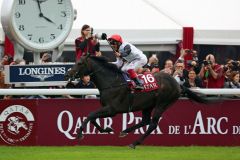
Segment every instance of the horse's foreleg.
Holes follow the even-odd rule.
[[[150,124],[151,120],[151,113],[152,109],[147,109],[149,110],[143,110],[142,113],[142,120],[141,122],[126,129],[120,132],[119,137],[125,137],[127,134],[128,133],[134,130],[147,125]]]
[[[163,110],[160,108],[155,108],[154,111],[152,119],[148,128],[146,132],[138,139],[129,146],[134,149],[135,149],[136,145],[138,145],[142,143],[146,137],[150,135],[152,131],[154,131],[157,127],[159,120],[161,116],[164,111],[165,110]]]
[[[83,137],[83,133],[82,133],[85,128],[86,128],[87,124],[90,120],[90,122],[95,122],[95,125],[96,123],[99,127],[100,128],[101,128],[96,122],[95,120],[98,118],[112,117],[113,116],[116,114],[112,109],[111,107],[104,107],[95,112],[90,113],[86,119],[84,120],[82,125],[79,130],[77,138],[80,139],[84,138]]]
[[[109,133],[113,131],[113,129],[108,127],[106,128],[105,129],[100,126],[96,121],[96,119],[89,121],[98,129],[100,133]]]

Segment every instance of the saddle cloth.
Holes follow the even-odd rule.
[[[160,87],[159,86],[155,78],[152,74],[153,73],[147,72],[145,72],[141,74],[138,74],[138,78],[143,82],[144,89],[143,90],[134,90],[134,89],[134,85],[136,84],[132,81],[129,87],[130,87],[130,89],[135,91],[133,92],[149,92],[155,90],[156,90]]]

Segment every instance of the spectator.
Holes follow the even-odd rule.
[[[175,68],[174,69],[173,77],[177,80],[178,83],[182,85],[185,81],[185,78],[186,80],[188,76],[188,72],[185,68],[185,62],[184,57],[188,54],[187,50],[182,49],[181,52],[180,56],[177,60],[174,65]]]
[[[21,59],[16,59],[16,60],[11,62],[10,65],[26,65],[26,61],[23,59],[19,60]]]
[[[227,88],[240,88],[239,77],[239,72],[237,71],[232,71],[229,77],[229,81],[225,82],[224,87]]]
[[[175,70],[173,74],[173,76],[179,84],[183,84],[185,82],[186,74],[187,71],[185,69],[184,62],[180,60],[178,60],[175,65]]]
[[[1,60],[1,64],[0,65],[9,65],[13,60],[13,58],[9,55],[4,55]]]
[[[188,61],[187,64],[187,70],[194,70],[197,75],[199,73],[201,68],[199,66],[198,62],[194,60],[190,60],[192,61]]]
[[[192,58],[192,60],[187,60],[185,64],[186,64],[187,67],[185,68],[188,70],[194,70],[197,75],[200,71],[201,67],[199,67],[198,60],[198,58],[197,51],[193,50],[189,50],[187,49],[184,51],[188,53],[186,54],[191,54]]]
[[[9,65],[13,60],[13,58],[9,55],[4,55],[1,60],[0,65],[0,88],[9,88],[12,86],[10,85],[5,83],[5,75],[6,77],[4,70],[4,65]],[[6,96],[0,96],[1,99],[9,99],[13,96],[4,95]]]
[[[76,84],[76,88],[96,88],[95,84],[90,80],[90,76],[88,75],[83,75],[85,76],[81,77],[81,81],[80,79],[79,83]]]
[[[208,88],[223,88],[224,84],[224,80],[223,69],[220,65],[215,62],[215,57],[211,54],[210,54],[206,56],[206,58],[203,62],[199,75],[200,77],[203,81],[203,87]]]
[[[202,86],[202,82],[201,80],[196,74],[195,70],[191,69],[193,70],[189,70],[188,74],[188,78],[186,78],[184,83],[183,84],[185,87],[190,88],[196,88],[196,87],[200,88],[204,87]]]
[[[0,69],[0,88],[8,88],[11,86],[6,84],[5,83],[5,79],[4,81],[5,77],[5,74],[3,70],[4,69]]]
[[[172,75],[173,73],[173,68],[174,70],[173,65],[173,61],[169,59],[165,61],[164,70],[163,68],[160,72],[168,73],[168,74]]]
[[[78,61],[79,60],[81,56],[86,55],[88,53],[93,54],[91,55],[101,56],[100,47],[100,45],[98,41],[93,34],[93,28],[92,28],[88,25],[86,24],[82,26],[81,33],[81,37],[79,37],[75,40],[76,56],[76,61]]]
[[[47,52],[43,53],[43,54],[40,60],[40,64],[44,64],[52,62],[52,58],[51,54],[50,54]]]
[[[230,77],[232,71],[231,66],[231,65],[233,61],[232,59],[228,59],[227,58],[226,63],[225,65],[222,65],[224,77],[225,77],[225,80],[224,80],[226,84],[229,80],[229,76]]]
[[[12,86],[10,85],[5,83],[5,74],[3,68],[0,68],[0,88],[9,88]],[[0,99],[5,99],[9,97],[9,98],[12,96],[0,96]]]
[[[84,75],[77,84],[72,83],[74,82],[69,82],[66,87],[68,88],[72,88],[87,89],[91,89],[96,88],[95,84],[92,82],[89,75]],[[66,95],[66,97],[71,98],[75,98],[73,97],[80,98],[95,98],[98,96],[94,95],[86,95],[74,96]]]
[[[144,67],[144,68],[148,68],[151,73],[155,73],[159,72],[159,67],[158,63],[159,61],[156,55],[157,54],[153,54],[148,60],[148,62]]]

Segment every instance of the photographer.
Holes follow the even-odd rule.
[[[234,71],[239,71],[240,69],[240,62],[239,61],[235,61],[230,59],[231,60],[227,61],[227,63],[224,67],[225,70]]]
[[[197,75],[199,73],[201,68],[198,63],[197,61],[193,60],[189,60],[188,62],[187,60],[187,65],[188,71],[193,70],[194,70]]]
[[[196,50],[190,49],[183,49],[182,51],[181,49],[181,54],[179,58],[179,59],[184,60],[186,56],[189,57],[191,57],[191,59],[185,60],[185,65],[186,70],[193,70],[198,74],[200,72],[200,68],[198,64],[198,55]]]
[[[223,88],[224,84],[224,80],[223,69],[220,65],[215,62],[215,58],[212,54],[208,54],[210,55],[207,55],[205,60],[203,62],[199,75],[200,77],[203,81],[203,86],[206,88]]]
[[[97,38],[93,35],[93,28],[92,28],[88,25],[86,24],[82,26],[81,33],[81,37],[79,37],[75,40],[76,56],[76,61],[78,61],[79,60],[81,56],[86,55],[88,53],[90,53],[92,55],[101,56],[100,47],[100,45]]]

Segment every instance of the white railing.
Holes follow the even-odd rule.
[[[240,89],[236,89],[226,88],[224,89],[190,89],[193,91],[197,93],[199,93],[207,95],[237,95],[239,94],[240,96]]]
[[[99,93],[98,89],[0,89],[0,95],[99,95]]]
[[[97,89],[0,89],[0,95],[99,95],[99,90]],[[240,89],[190,89],[193,91],[197,93],[201,93],[207,95],[235,95],[240,94]]]

